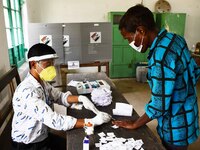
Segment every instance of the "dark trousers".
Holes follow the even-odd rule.
[[[23,143],[12,142],[12,150],[66,150],[66,139],[63,138],[59,136],[53,134],[49,134],[48,138],[43,141],[36,143],[25,144]]]
[[[188,146],[179,146],[171,145],[163,141],[162,142],[163,146],[167,149],[165,150],[187,150],[188,148]]]

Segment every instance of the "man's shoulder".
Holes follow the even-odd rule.
[[[30,78],[25,78],[18,86],[16,90],[18,92],[25,92],[23,91],[30,89],[28,90],[32,90],[35,89],[34,85],[31,81],[31,80],[28,79]]]

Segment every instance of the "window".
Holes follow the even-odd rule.
[[[4,12],[5,23],[7,38],[8,45],[9,59],[11,65],[15,65],[18,67],[22,65],[25,61],[25,53],[24,42],[23,31],[22,22],[21,9],[21,5],[23,2],[23,0],[3,0],[3,4]]]

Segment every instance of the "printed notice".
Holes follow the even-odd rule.
[[[40,35],[40,43],[47,44],[45,45],[52,46],[52,35]]]
[[[80,65],[79,61],[68,61],[68,69],[79,69]]]
[[[69,35],[63,35],[63,46],[65,47],[69,47]]]
[[[101,32],[90,32],[90,43],[101,43]]]

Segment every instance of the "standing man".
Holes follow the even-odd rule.
[[[80,128],[84,127],[84,124],[89,122],[96,126],[110,121],[111,117],[106,113],[98,111],[91,101],[87,97],[83,96],[73,96],[69,91],[65,93],[60,92],[52,86],[47,82],[53,80],[56,75],[56,71],[54,65],[54,59],[57,58],[56,52],[51,47],[44,44],[36,44],[29,49],[28,56],[30,71],[25,79],[21,83],[17,88],[14,94],[13,98],[13,102],[14,116],[12,122],[12,141],[13,139],[12,147],[13,149],[22,150],[43,150],[50,149],[50,143],[56,142],[48,138],[48,127],[57,130],[69,130],[73,128]],[[53,103],[56,103],[64,105],[67,107],[73,103],[77,103],[81,102],[86,109],[93,111],[97,115],[93,118],[89,119],[77,119],[71,116],[67,116],[59,114],[53,111],[52,108]]]
[[[164,146],[169,150],[186,150],[190,144],[197,140],[199,134],[198,109],[196,85],[198,79],[200,75],[200,69],[196,64],[194,60],[191,56],[186,43],[184,39],[178,35],[168,32],[164,29],[158,30],[156,26],[152,12],[147,8],[141,5],[137,5],[129,9],[120,20],[119,29],[123,37],[128,40],[131,47],[135,50],[142,53],[146,52],[149,47],[150,51],[148,57],[148,72],[147,76],[151,92],[150,102],[145,107],[145,113],[135,121],[114,121],[113,123],[121,127],[132,129],[138,128],[144,125],[153,119],[157,119],[158,123],[157,130]]]

